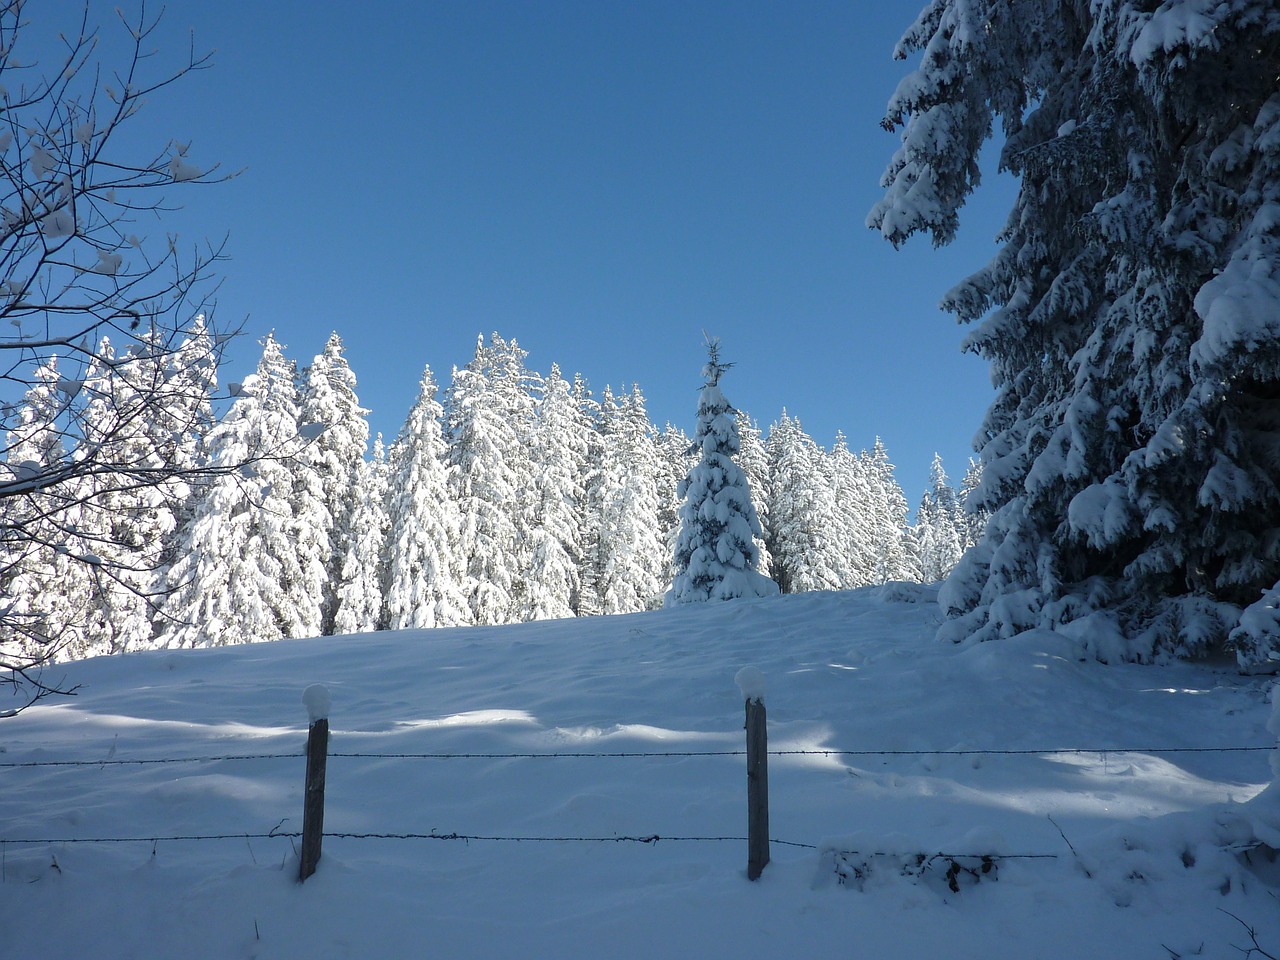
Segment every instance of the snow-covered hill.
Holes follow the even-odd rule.
[[[658,613],[480,629],[389,633],[96,659],[63,668],[80,692],[0,722],[0,896],[6,957],[360,958],[947,957],[1229,957],[1257,943],[1280,954],[1280,874],[1257,840],[1280,844],[1271,795],[1253,799],[1272,780],[1266,751],[1161,753],[1162,748],[1268,746],[1268,680],[1237,677],[1230,664],[1097,665],[1048,633],[966,648],[933,640],[935,606],[924,588],[897,588],[691,606]],[[771,828],[774,859],[757,884],[745,880],[746,845],[737,838],[746,833],[744,757],[677,755],[741,750],[743,705],[733,676],[750,663],[767,676],[771,750],[892,751],[841,755],[784,753],[770,758]],[[457,835],[584,840],[326,839],[318,873],[298,885],[295,839],[260,835],[300,830],[307,715],[301,691],[322,681],[333,699],[325,826],[328,833]],[[659,757],[405,759],[386,754],[564,754],[672,753]],[[993,855],[993,871],[959,872],[953,892],[946,871],[959,855]],[[219,835],[229,839],[70,843],[66,839]],[[117,761],[281,754],[297,757],[144,764]],[[950,854],[918,869],[916,854]],[[75,760],[88,766],[23,765]]]

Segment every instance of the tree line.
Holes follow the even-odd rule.
[[[59,374],[55,356],[40,368],[7,439],[6,466],[15,479],[105,448],[110,463],[143,463],[163,438],[167,457],[180,468],[161,483],[142,482],[125,471],[82,472],[71,482],[6,501],[7,521],[32,533],[4,559],[1,583],[11,614],[26,623],[29,651],[79,657],[159,647],[212,646],[293,637],[623,613],[656,608],[673,579],[682,485],[698,456],[683,430],[651,424],[639,386],[594,395],[582,377],[532,371],[518,342],[492,334],[442,390],[429,366],[400,433],[389,446],[373,439],[338,335],[301,371],[270,334],[254,373],[220,393],[212,340],[198,319],[178,349],[152,352],[135,347],[117,359],[106,341],[96,351],[104,359],[71,383]],[[953,491],[937,458],[914,525],[882,442],[854,454],[842,434],[825,450],[785,411],[765,435],[748,415],[733,410],[741,440],[734,459],[747,479],[760,522],[757,568],[787,593],[942,578],[979,534],[979,521],[962,509],[977,472]],[[70,392],[84,404],[77,444],[69,450],[59,415]],[[220,419],[213,415],[215,395],[231,399]]]

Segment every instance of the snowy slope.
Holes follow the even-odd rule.
[[[64,668],[81,692],[0,722],[0,763],[89,760],[89,766],[0,766],[3,955],[22,958],[651,957],[1232,957],[1253,942],[1280,953],[1279,875],[1255,848],[1248,856],[1223,847],[1255,845],[1259,831],[1280,847],[1270,795],[1251,800],[1272,779],[1266,751],[1153,753],[1154,748],[1271,745],[1267,680],[1237,677],[1228,663],[1147,667],[1080,662],[1062,638],[1044,634],[968,648],[934,642],[928,590],[906,587],[683,607],[659,613],[481,629],[391,633],[98,659]],[[745,835],[745,761],[741,756],[414,759],[341,757],[335,754],[716,752],[742,749],[742,701],[733,676],[751,663],[767,676],[771,750],[902,750],[894,755],[781,755],[770,758],[771,832],[780,844],[758,884],[745,880],[746,842],[672,839]],[[325,831],[330,833],[459,834],[486,837],[664,838],[655,843],[545,840],[327,839],[317,875],[299,886],[293,839],[243,836],[300,830],[307,684],[325,682],[333,699]],[[1052,855],[1049,859],[995,859],[996,870],[951,892],[940,860],[917,878],[914,853]],[[298,757],[149,765],[102,761],[284,753]],[[227,840],[71,844],[65,838],[171,837],[230,834]],[[1062,748],[1107,748],[1108,754],[1042,752]]]

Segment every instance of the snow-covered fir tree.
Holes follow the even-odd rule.
[[[977,492],[981,485],[982,470],[979,460],[970,458],[966,471],[956,495],[961,516],[963,537],[962,552],[981,541],[987,522],[987,513],[982,507]]]
[[[39,663],[46,655],[69,657],[83,655],[83,625],[92,608],[93,583],[91,567],[81,558],[92,553],[74,534],[79,516],[75,490],[33,489],[2,500],[4,513],[0,525],[0,583],[6,603],[11,605],[9,624],[18,635],[2,639],[16,647],[12,659]],[[15,483],[62,469],[68,461],[60,419],[64,416],[69,399],[54,356],[33,371],[31,385],[26,391],[6,439],[6,479]]]
[[[668,422],[663,430],[655,438],[655,449],[658,461],[657,485],[659,538],[663,545],[664,565],[660,579],[663,584],[671,584],[675,575],[675,549],[680,527],[679,512],[681,501],[678,490],[697,460],[692,451],[692,442],[685,432]],[[761,569],[766,571],[761,554]]]
[[[388,503],[389,525],[385,545],[384,620],[389,629],[426,628],[471,623],[473,618],[464,589],[464,561],[460,541],[461,521],[450,490],[448,456],[442,425],[443,411],[437,399],[437,386],[429,366],[424,370],[416,400],[390,453],[388,469]]]
[[[871,495],[871,515],[869,519],[875,562],[873,583],[918,580],[919,572],[906,545],[907,520],[909,508],[905,495],[894,477],[894,466],[881,439],[876,437],[872,450],[861,455]]]
[[[938,582],[946,578],[959,560],[965,547],[967,521],[961,512],[954,489],[950,486],[940,456],[935,453],[930,470],[930,486],[921,498],[913,531],[918,553],[921,580],[926,583]]]
[[[576,375],[573,387],[573,396],[583,418],[591,427],[587,437],[582,483],[583,491],[579,514],[579,526],[581,533],[581,557],[578,570],[579,590],[573,606],[576,616],[594,616],[602,613],[599,588],[600,574],[599,551],[601,526],[601,510],[604,476],[602,471],[604,450],[602,431],[602,408],[589,389],[585,379]]]
[[[779,420],[771,429],[766,442],[770,471],[768,502],[770,530],[771,575],[784,593],[839,589],[844,586],[839,568],[837,528],[834,500],[824,464],[825,454],[803,429],[801,423],[784,409]]]
[[[525,572],[524,609],[517,612],[518,620],[550,619],[574,616],[582,588],[580,571],[583,559],[583,499],[592,428],[572,387],[553,363],[550,374],[538,384],[536,412],[530,436],[529,454],[532,462],[529,521],[529,565]]]
[[[139,482],[148,471],[163,471],[165,443],[157,441],[151,426],[168,400],[164,354],[152,354],[146,346],[119,359],[105,337],[97,349],[103,363],[93,365],[86,375],[84,391],[90,396],[83,409],[80,442],[74,456],[87,462],[120,464],[119,470],[84,469],[78,483],[78,539],[95,560],[86,568],[92,582],[92,599],[75,654],[83,657],[143,648],[150,641],[157,600],[162,594],[156,581],[163,541],[175,526],[168,485]]]
[[[167,595],[158,627],[158,643],[168,647],[214,646],[313,635],[318,632],[319,606],[299,607],[305,580],[295,539],[297,534],[292,507],[294,476],[289,460],[299,452],[305,439],[299,437],[295,368],[272,335],[267,335],[255,374],[247,377],[226,416],[210,431],[207,446],[214,475],[180,536],[177,558],[168,571]]]
[[[659,465],[641,390],[634,385],[630,393],[617,400],[607,388],[602,403],[602,449],[598,492],[600,510],[596,562],[598,574],[597,585],[602,614],[635,612],[657,606],[664,584],[661,578],[665,557],[658,519],[657,489]]]
[[[348,533],[344,540],[345,546],[338,568],[333,634],[370,633],[378,629],[383,619],[383,591],[385,580],[385,548],[390,522],[387,506],[388,494],[388,467],[382,438],[380,433],[374,440],[371,460],[359,462],[353,489]]]
[[[207,438],[216,421],[213,409],[213,396],[218,387],[219,339],[211,334],[203,316],[196,316],[163,375],[166,387],[164,404],[153,410],[147,420],[156,448],[174,469],[164,488],[172,526],[162,532],[156,582],[161,585],[167,582],[167,568],[176,558],[180,533],[190,521],[196,505],[202,498],[210,480],[202,469],[208,461]]]
[[[754,541],[763,534],[752,500],[748,479],[734,458],[741,449],[736,415],[718,383],[730,365],[720,361],[718,339],[708,341],[709,360],[702,370],[705,380],[699,398],[693,445],[699,459],[681,486],[680,530],[675,551],[676,575],[664,602],[668,607],[683,603],[773,596],[779,593],[779,585],[758,570],[759,553]]]
[[[736,412],[740,446],[735,459],[746,476],[762,532],[755,540],[758,553],[758,569],[763,572],[770,571],[772,561],[767,544],[769,537],[768,501],[767,497],[769,473],[768,456],[764,444],[763,434],[758,425],[748,414],[740,410]]]
[[[368,438],[367,410],[360,407],[355,390],[356,378],[344,356],[341,338],[334,332],[303,376],[299,421],[319,434],[301,452],[295,477],[294,509],[309,596],[319,600],[321,634],[334,633],[339,591],[343,588],[344,566],[353,542],[353,516],[361,495],[356,486],[365,468],[364,456]]]
[[[990,361],[997,393],[980,434],[982,469],[979,506],[991,514],[982,543],[967,553],[942,592],[945,637],[1001,638],[1034,627],[1063,630],[1103,659],[1197,654],[1221,646],[1246,607],[1280,579],[1280,459],[1274,439],[1280,377],[1280,297],[1275,278],[1280,249],[1275,210],[1280,184],[1280,18],[1272,0],[1156,4],[1117,0],[1088,4],[1026,0],[932,0],[901,41],[899,56],[923,50],[921,65],[898,86],[885,121],[903,127],[903,141],[885,176],[886,194],[867,220],[895,244],[925,231],[939,244],[953,239],[961,203],[978,182],[977,153],[999,117],[1005,140],[1000,161],[1022,184],[994,261],[948,294],[944,304],[965,321],[978,321],[965,346]],[[1280,646],[1247,630],[1237,636],[1242,663],[1272,658]]]
[[[871,520],[873,516],[872,494],[864,460],[850,452],[843,432],[838,432],[828,459],[832,495],[834,503],[834,531],[837,538],[838,571],[842,586],[846,588],[860,587],[877,582],[877,553]]]
[[[454,497],[461,515],[460,545],[465,573],[463,587],[473,623],[481,625],[509,623],[525,607],[523,573],[529,562],[528,507],[523,498],[533,487],[527,444],[532,422],[533,401],[527,390],[526,354],[514,340],[506,341],[494,333],[487,344],[479,338],[474,359],[464,368],[454,370],[448,400],[451,472]]]

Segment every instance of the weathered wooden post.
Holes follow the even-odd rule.
[[[303,882],[314,873],[321,854],[324,812],[324,798],[329,732],[328,716],[330,705],[330,696],[327,688],[320,684],[314,684],[307,687],[302,697],[308,711],[309,721],[303,819],[303,831],[300,862],[299,882]]]
[[[763,673],[754,667],[744,667],[735,677],[745,702],[745,719],[747,767],[748,821],[748,879],[753,881],[759,878],[770,858],[769,847],[768,786],[766,711],[764,704],[765,680]]]

